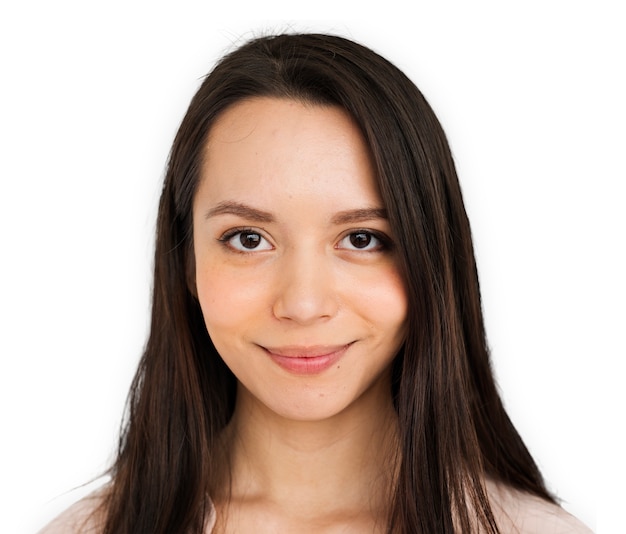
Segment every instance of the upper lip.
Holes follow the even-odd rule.
[[[293,345],[277,347],[262,347],[267,351],[274,355],[293,358],[313,358],[332,354],[347,348],[351,343],[346,344],[332,345],[298,346]]]

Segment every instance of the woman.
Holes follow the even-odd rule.
[[[420,92],[395,66],[366,48],[342,38],[323,35],[283,35],[253,40],[226,56],[208,76],[193,99],[172,147],[158,218],[151,333],[130,394],[128,415],[109,486],[69,510],[44,531],[121,533],[224,532],[587,532],[586,528],[556,505],[526,447],[508,418],[495,387],[486,346],[478,282],[469,227],[454,166],[443,130]]]

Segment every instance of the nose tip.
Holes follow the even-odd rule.
[[[336,293],[333,288],[333,280],[332,273],[317,262],[309,262],[305,264],[294,265],[281,271],[277,294],[273,306],[273,314],[278,319],[291,321],[304,325],[313,323],[322,320],[327,320],[335,315],[338,309]]]

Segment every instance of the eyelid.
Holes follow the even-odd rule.
[[[391,249],[393,244],[391,238],[383,232],[376,230],[365,228],[357,228],[355,229],[351,229],[343,233],[340,237],[335,248],[352,252],[362,252],[367,253],[378,252]],[[343,248],[338,245],[349,236],[361,233],[368,234],[378,240],[379,244],[380,245],[373,249]]]
[[[233,252],[241,254],[249,254],[262,252],[274,249],[274,245],[270,241],[264,234],[264,233],[261,229],[245,226],[240,227],[231,228],[226,231],[217,239],[224,247]],[[240,249],[231,245],[230,242],[234,237],[243,233],[247,233],[256,234],[260,236],[262,240],[269,244],[270,248]]]

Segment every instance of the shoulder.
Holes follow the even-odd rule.
[[[488,482],[487,487],[494,515],[499,528],[504,532],[513,532],[521,534],[592,534],[592,531],[576,518],[559,506],[532,495],[492,482]]]
[[[104,493],[101,491],[96,491],[72,505],[41,530],[37,534],[97,534],[101,532],[103,527],[102,520],[102,507],[104,499]]]
[[[106,493],[104,490],[98,490],[75,503],[57,517],[36,534],[101,534],[104,526],[103,516]],[[213,502],[209,499],[208,503],[209,507],[209,511],[206,522],[205,531],[208,534],[212,533],[216,523],[216,512]]]

